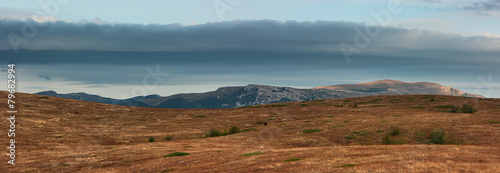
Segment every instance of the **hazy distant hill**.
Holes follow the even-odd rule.
[[[60,94],[54,91],[45,91],[43,92],[36,93],[34,94],[42,95],[58,97],[72,99],[88,101],[102,103],[121,105],[128,105],[135,106],[150,107],[150,106],[145,104],[142,102],[140,102],[140,100],[157,98],[162,96],[157,95],[139,96],[127,99],[119,100],[121,99],[114,99],[100,96],[96,95],[93,95],[81,92],[77,93],[64,94]]]
[[[450,87],[446,87],[436,83],[422,82],[409,83],[392,80],[383,80],[366,83],[339,85],[316,87],[312,89],[299,89],[288,87],[283,87],[260,85],[251,85],[235,87],[223,87],[211,92],[201,93],[179,94],[165,97],[161,97],[157,95],[151,95],[143,97],[138,97],[122,100],[108,98],[82,93],[62,94],[58,94],[52,91],[42,92],[36,94],[67,98],[112,104],[164,108],[232,108],[252,105],[296,101],[302,101],[320,99],[345,98],[350,97],[357,97],[373,95],[396,95],[419,94],[429,94],[458,96],[484,98],[482,96],[463,92],[457,89]]]

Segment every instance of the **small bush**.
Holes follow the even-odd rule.
[[[488,121],[489,123],[496,124],[500,123],[499,121]]]
[[[165,138],[166,141],[170,141],[173,140],[173,135],[167,135]]]
[[[461,107],[457,106],[453,106],[450,112],[455,113],[472,113],[477,112],[477,110],[473,108],[474,107],[466,104],[465,104]]]
[[[430,139],[431,137],[431,142],[435,144],[444,144],[447,140],[447,138],[446,131],[442,129],[435,129],[431,134]]]
[[[154,140],[154,137],[151,137],[147,140],[150,142],[154,142],[155,138]]]
[[[465,104],[464,104],[462,108],[462,112],[465,113],[473,113],[477,111],[477,110],[474,109],[473,106],[472,106]]]
[[[392,136],[396,136],[400,135],[401,130],[399,129],[401,128],[393,126],[392,128],[391,126],[390,133],[388,133]]]
[[[229,135],[241,132],[240,128],[237,126],[231,126],[230,129],[229,129],[227,134]]]
[[[214,129],[215,128],[211,128],[206,134],[205,137],[214,137],[223,136],[223,133],[219,131]]]
[[[189,155],[189,153],[181,152],[176,152],[172,153],[169,154],[163,156],[165,157],[168,157],[181,156]]]
[[[229,135],[234,134],[241,132],[240,128],[237,126],[231,126],[231,127],[223,132],[222,132],[218,130],[213,129],[215,128],[211,128],[205,135],[205,137],[216,137]],[[246,131],[248,131],[247,129]]]

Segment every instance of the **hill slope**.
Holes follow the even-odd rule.
[[[167,109],[121,106],[29,94],[16,93],[16,103],[18,112],[16,124],[16,166],[1,165],[0,172],[198,172],[474,172],[478,170],[486,172],[500,172],[500,166],[500,118],[497,113],[500,106],[500,99],[482,99],[447,96],[425,95],[372,96],[362,97],[273,104],[234,109]],[[445,129],[448,137],[459,145],[446,145],[426,144],[432,131],[439,128]],[[233,124],[247,131],[222,137],[202,138],[211,127],[218,130],[228,129]],[[453,105],[460,106],[464,104],[473,105],[478,111],[472,114],[446,112]],[[404,142],[404,145],[388,145],[383,143],[385,135],[390,135],[393,127],[400,127],[400,135],[390,137]],[[186,152],[190,155],[171,157],[163,156],[175,152]],[[7,91],[0,93],[0,102],[7,103]],[[7,135],[0,135],[0,141],[8,141]],[[167,135],[173,135],[173,141],[164,140]],[[155,137],[155,142],[148,142],[149,137]],[[0,161],[7,163],[7,157],[2,157]],[[5,112],[8,108],[0,107],[0,111]]]

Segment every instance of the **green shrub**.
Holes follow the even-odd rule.
[[[147,140],[150,142],[154,142],[155,138],[154,140],[154,137],[151,137]]]
[[[215,128],[211,128],[206,134],[205,137],[213,137],[224,136],[222,132],[219,131],[214,129]]]
[[[473,108],[474,107],[466,104],[465,104],[461,107],[457,106],[453,106],[450,112],[455,113],[472,113],[477,112],[477,110]]]
[[[431,142],[435,144],[442,144],[446,143],[448,136],[447,138],[446,131],[440,128],[441,129],[435,129],[431,134],[430,139],[431,137]]]
[[[462,112],[465,113],[473,113],[477,111],[477,110],[474,109],[473,106],[472,106],[465,104],[464,104],[462,108]]]
[[[205,137],[216,137],[229,135],[234,134],[241,132],[240,128],[237,126],[231,126],[231,127],[223,132],[222,132],[218,130],[213,129],[215,128],[211,128],[205,135]],[[250,130],[245,130],[247,131],[251,130],[249,129]]]
[[[180,156],[191,155],[189,153],[181,152],[176,152],[172,153],[169,154],[163,156],[165,157],[169,157]]]
[[[229,135],[241,132],[240,128],[237,126],[231,126],[227,133]]]

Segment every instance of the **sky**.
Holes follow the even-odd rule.
[[[6,75],[7,63],[16,63],[18,92],[30,93],[51,90],[61,93],[84,92],[114,98],[127,98],[140,95],[157,94],[165,96],[180,93],[204,92],[227,86],[242,86],[250,84],[258,84],[304,88],[328,85],[366,82],[385,79],[391,79],[409,82],[434,82],[484,96],[500,98],[500,0],[314,0],[146,0],[142,1],[78,0],[0,0],[0,74]]]

